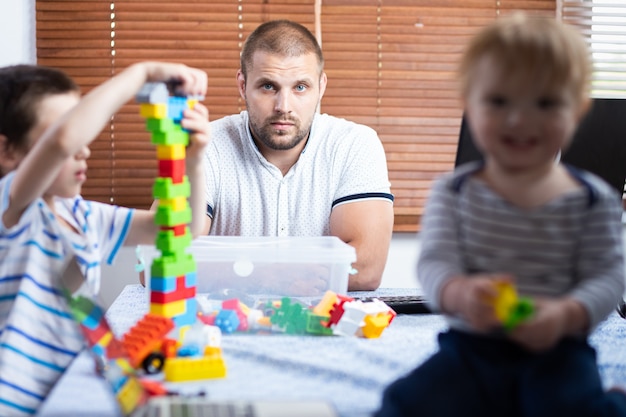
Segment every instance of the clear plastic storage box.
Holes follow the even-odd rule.
[[[240,297],[261,295],[266,296],[319,297],[329,290],[341,294],[347,293],[349,275],[352,269],[352,263],[356,261],[356,253],[353,247],[333,236],[315,237],[231,237],[203,236],[194,240],[188,250],[194,256],[197,267],[196,293],[214,295],[214,298]],[[161,254],[154,246],[139,246],[139,255],[145,263],[145,282],[148,289],[150,285],[150,267],[153,260]]]

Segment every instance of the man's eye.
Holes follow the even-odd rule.
[[[297,92],[301,92],[305,91],[307,87],[304,85],[300,84],[295,87],[295,89]]]
[[[265,90],[271,90],[273,89],[273,85],[271,84],[265,84],[261,87]]]

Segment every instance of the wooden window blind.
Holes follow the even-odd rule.
[[[111,56],[111,12],[109,2],[77,1],[37,1],[36,21],[37,33],[36,40],[38,63],[63,69],[80,85],[84,93],[109,78],[113,72]],[[118,190],[113,179],[113,175],[119,175],[116,169],[117,162],[115,149],[111,147],[110,138],[113,133],[113,124],[103,130],[91,147],[92,153],[89,162],[89,180],[83,189],[85,198],[108,202],[116,202],[114,196]]]
[[[559,13],[563,21],[578,27],[585,37],[589,45],[594,65],[594,71],[592,83],[592,96],[602,98],[626,98],[626,5],[623,0],[560,0],[559,5]]]
[[[434,177],[453,168],[462,112],[455,83],[456,63],[467,39],[478,29],[500,15],[518,9],[554,16],[556,9],[555,0],[496,1],[474,0],[188,0],[184,2],[131,0],[107,1],[79,0],[37,0],[37,63],[65,69],[86,91],[133,62],[149,59],[178,61],[205,69],[209,75],[209,89],[206,101],[212,120],[243,110],[245,106],[236,89],[235,78],[242,42],[257,25],[270,19],[285,18],[301,22],[319,37],[324,51],[329,82],[321,108],[323,112],[366,124],[377,130],[385,148],[395,202],[395,231],[418,231],[423,205]],[[152,201],[151,188],[156,172],[156,159],[136,104],[130,102],[112,118],[111,123],[92,146],[89,176],[82,193],[86,198],[146,209]]]
[[[532,1],[441,0],[433,1],[393,0],[323,0],[321,20],[322,44],[327,62],[326,67],[329,83],[322,107],[325,112],[364,123],[376,129],[385,147],[392,190],[395,197],[395,231],[414,231],[418,229],[423,207],[433,179],[438,175],[453,168],[459,133],[462,110],[455,79],[456,66],[465,44],[474,32],[500,15],[520,8],[535,14],[555,15],[555,4],[554,0]]]

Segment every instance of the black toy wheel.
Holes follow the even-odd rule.
[[[147,374],[156,374],[162,370],[165,362],[165,357],[162,353],[158,352],[153,352],[148,355],[142,362],[142,367]]]

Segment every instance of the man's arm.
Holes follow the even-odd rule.
[[[386,263],[393,230],[394,217],[392,201],[378,200],[368,200],[342,204],[335,207],[332,211],[330,219],[330,228],[331,234],[338,237],[355,248],[357,257],[354,267],[358,273],[350,276],[348,289],[352,291],[361,290],[374,290],[378,288],[381,282],[382,276]]]

